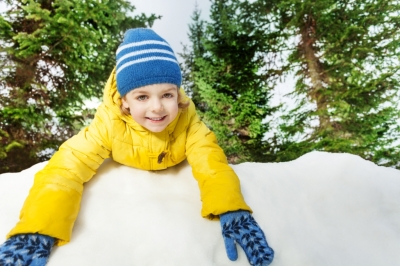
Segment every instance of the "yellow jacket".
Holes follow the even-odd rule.
[[[79,211],[82,192],[84,183],[90,180],[104,160],[109,157],[122,164],[133,167],[146,170],[159,170],[176,165],[187,158],[200,189],[202,204],[201,216],[211,219],[226,211],[243,210],[252,211],[245,203],[241,193],[239,180],[237,176],[228,164],[222,149],[218,146],[215,136],[200,120],[196,113],[193,101],[187,110],[180,110],[176,118],[164,131],[157,133],[150,132],[135,122],[131,116],[120,114],[120,96],[116,88],[115,70],[113,71],[105,87],[103,102],[98,108],[94,119],[91,124],[75,136],[63,143],[45,167],[35,175],[34,183],[20,213],[20,220],[7,236],[25,233],[39,233],[57,238],[57,245],[62,245],[69,242],[73,226]]]

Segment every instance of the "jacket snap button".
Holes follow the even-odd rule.
[[[161,164],[164,157],[165,157],[166,153],[167,152],[162,152],[158,157],[158,164]]]

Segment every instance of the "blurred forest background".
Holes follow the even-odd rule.
[[[204,122],[213,130],[231,163],[251,162],[281,162],[295,159],[308,152],[315,150],[356,154],[379,165],[400,168],[400,78],[400,1],[390,0],[251,0],[212,0],[209,20],[201,20],[201,10],[194,7],[192,21],[188,26],[190,43],[181,52],[184,89],[193,99]],[[0,173],[21,171],[41,161],[48,160],[61,144],[90,122],[95,111],[87,107],[87,100],[101,99],[104,85],[114,65],[115,51],[126,29],[134,27],[151,27],[155,21],[163,18],[155,14],[147,15],[138,13],[129,1],[85,0],[0,0],[7,4],[7,10],[0,15]],[[276,84],[289,77],[295,78],[295,87],[288,97],[292,104],[272,104]]]

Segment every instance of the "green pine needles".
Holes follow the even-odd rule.
[[[379,164],[399,167],[400,155],[398,141],[400,136],[398,103],[400,66],[399,61],[400,45],[399,41],[400,3],[396,1],[331,1],[280,1],[271,12],[280,14],[279,25],[287,35],[298,36],[292,46],[285,45],[291,52],[288,58],[288,64],[297,81],[293,95],[302,101],[284,117],[285,123],[281,125],[283,147],[280,153],[282,159],[289,160],[311,150],[352,153]],[[293,135],[302,133],[301,141],[293,141]]]
[[[0,172],[20,171],[42,160],[47,160],[58,146],[81,128],[85,120],[91,117],[95,111],[84,109],[84,100],[101,97],[104,83],[115,64],[114,54],[126,28],[151,26],[156,16],[147,16],[143,14],[132,17],[128,14],[135,9],[128,1],[63,0],[22,0],[20,1],[7,1],[7,11],[0,15],[0,140]]]
[[[263,71],[267,64],[264,59],[264,52],[269,49],[268,34],[264,29],[266,22],[259,22],[249,13],[248,6],[243,6],[240,1],[214,1],[211,8],[211,22],[200,21],[199,11],[195,10],[190,36],[192,43],[192,52],[187,52],[182,55],[185,60],[186,67],[190,69],[190,75],[186,75],[187,84],[191,84],[188,89],[200,111],[201,118],[215,133],[230,162],[235,163],[247,161],[268,161],[265,151],[269,145],[263,139],[270,125],[262,121],[277,108],[267,105],[271,95],[271,85],[275,83],[272,75]]]
[[[399,110],[400,86],[400,2],[396,0],[301,0],[211,0],[210,20],[202,21],[200,12],[196,7],[189,29],[190,45],[182,52],[183,86],[195,103],[203,120],[215,133],[230,162],[237,163],[248,161],[267,162],[289,161],[313,150],[351,153],[381,165],[400,168],[400,114]],[[63,141],[75,134],[94,113],[84,107],[84,100],[101,97],[104,82],[114,66],[114,52],[126,28],[151,26],[158,17],[141,15],[131,17],[127,14],[135,9],[128,1],[60,0],[48,1],[25,0],[21,1],[6,1],[8,10],[0,16],[0,172],[19,171],[48,158]],[[278,83],[289,79],[294,80],[296,84],[285,98],[295,102],[289,106],[284,99],[280,104],[273,101]]]
[[[215,132],[230,161],[234,163],[245,161],[288,161],[314,150],[352,153],[381,165],[400,167],[399,91],[400,49],[399,37],[400,1],[367,0],[355,1],[333,0],[303,1],[286,0],[256,1],[212,0],[210,22],[200,21],[198,9],[194,12],[191,28],[192,49],[183,55],[189,73],[185,76],[191,92],[196,96],[196,103],[200,108],[203,119]],[[271,100],[277,80],[295,79],[296,85],[288,96],[296,101],[291,107],[284,104],[273,107]]]

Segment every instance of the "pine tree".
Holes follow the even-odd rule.
[[[400,147],[393,144],[400,138],[398,99],[400,66],[399,62],[400,48],[399,35],[400,21],[400,2],[392,0],[363,0],[357,1],[335,0],[308,0],[304,1],[284,0],[275,2],[272,12],[277,19],[283,38],[275,43],[284,49],[293,50],[288,59],[291,71],[296,70],[297,85],[293,94],[298,100],[298,104],[285,118],[285,124],[281,125],[284,147],[279,154],[280,160],[290,160],[312,150],[352,153],[382,165],[399,166],[400,156]],[[294,139],[300,136],[300,141]]]
[[[253,4],[248,1],[226,0],[214,0],[211,6],[210,22],[205,23],[205,30],[201,33],[201,27],[191,28],[191,33],[195,38],[194,47],[199,47],[194,54],[194,80],[195,88],[198,92],[203,111],[201,115],[204,121],[213,131],[217,136],[219,143],[224,150],[230,162],[235,163],[246,161],[268,161],[269,146],[263,139],[265,134],[268,130],[269,124],[266,120],[276,109],[268,105],[275,76],[273,71],[262,72],[268,63],[264,53],[269,50],[268,37],[268,21],[257,21],[251,12],[256,8],[264,5],[257,3]],[[193,25],[200,25],[195,19]]]
[[[179,54],[183,58],[183,63],[181,63],[182,75],[182,85],[186,92],[191,98],[195,104],[200,115],[204,112],[205,104],[201,100],[199,89],[195,81],[196,74],[198,73],[199,69],[196,65],[196,59],[204,57],[205,51],[203,44],[203,40],[205,28],[205,21],[201,19],[201,12],[196,3],[195,9],[191,17],[193,22],[189,25],[189,32],[188,36],[191,43],[190,46],[183,46],[183,52]]]
[[[8,1],[8,10],[0,16],[0,144],[0,172],[19,171],[40,161],[48,159],[51,154],[45,151],[57,149],[58,145],[78,131],[85,119],[94,112],[84,108],[84,100],[101,97],[104,84],[114,65],[115,50],[122,37],[123,33],[127,28],[150,26],[157,17],[155,15],[147,16],[143,14],[132,17],[127,15],[135,9],[128,1],[120,0],[111,1],[79,0],[21,0],[19,1]]]

